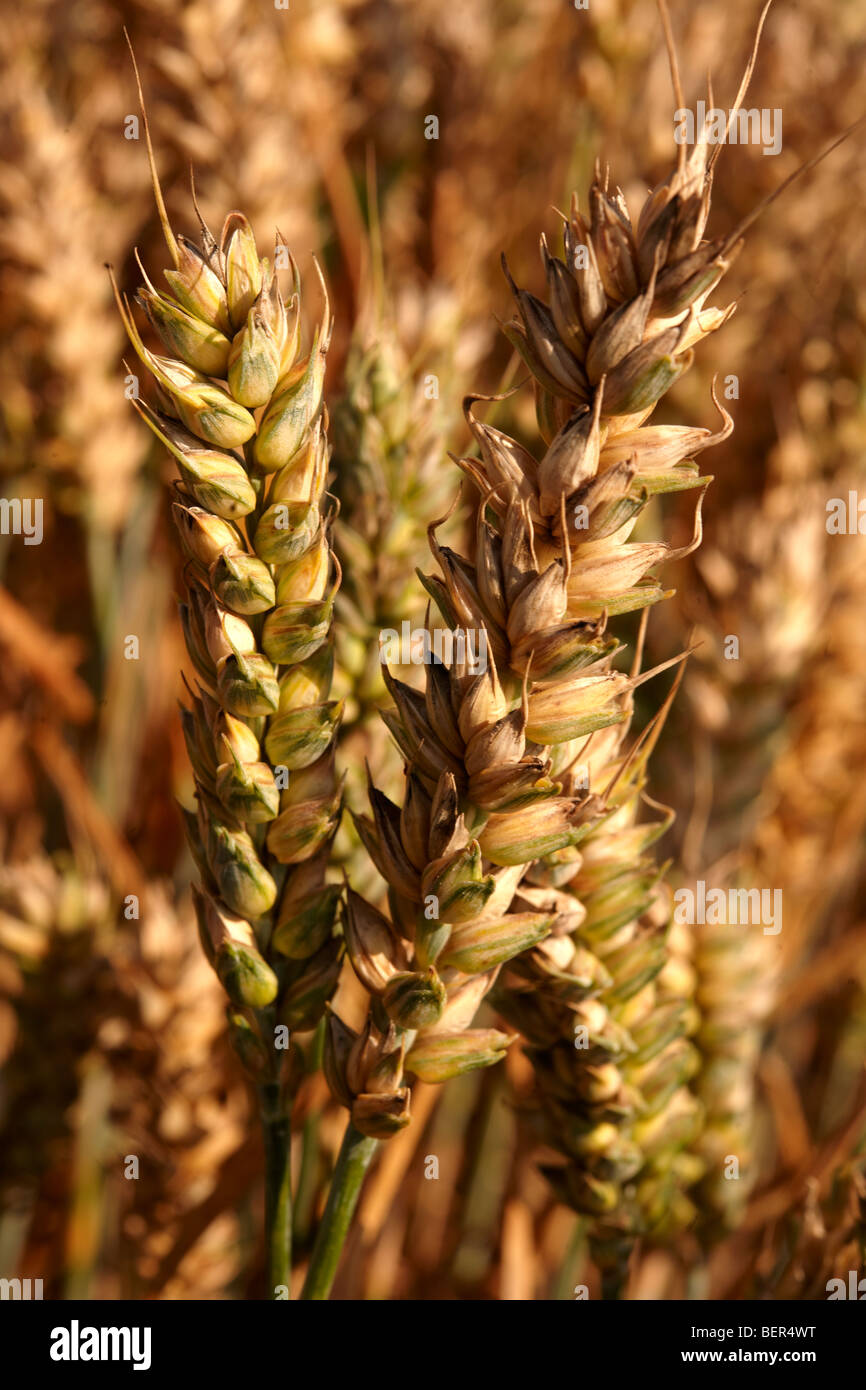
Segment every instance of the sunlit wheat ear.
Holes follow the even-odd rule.
[[[303,345],[300,272],[278,232],[272,259],[259,256],[252,229],[241,212],[229,212],[217,239],[200,216],[200,244],[172,232],[159,185],[144,117],[157,204],[172,264],[164,274],[170,292],[161,291],[147,274],[136,298],[165,352],[147,347],[126,298],[114,291],[129,338],[152,384],[152,401],[134,400],[140,416],[178,463],[172,512],[184,568],[181,613],[190,666],[182,723],[195,782],[197,810],[185,812],[189,842],[201,877],[195,895],[202,944],[228,995],[230,1031],[238,1056],[265,1096],[266,1119],[282,1126],[280,1143],[288,1144],[285,1116],[299,1073],[289,1035],[315,1028],[336,985],[343,951],[335,923],[341,888],[327,881],[329,850],[342,811],[334,747],[342,706],[329,697],[334,658],[333,613],[341,574],[330,541],[333,504],[325,488],[328,470],[327,415],[321,394],[332,323],[325,283],[316,265],[322,307],[308,346]]]
[[[138,299],[173,357],[147,350],[124,301],[117,297],[132,343],[155,382],[155,406],[138,402],[139,414],[177,460],[180,475],[172,511],[184,560],[185,599],[181,612],[194,681],[182,719],[196,784],[198,812],[187,820],[202,879],[198,901],[203,940],[235,1006],[254,1010],[272,1005],[287,1027],[312,1026],[339,969],[338,950],[332,928],[338,890],[323,894],[326,849],[340,812],[332,750],[340,709],[327,699],[332,663],[331,623],[338,578],[329,546],[326,422],[320,393],[330,326],[328,302],[308,353],[300,353],[299,278],[289,256],[293,282],[289,301],[283,300],[272,264],[258,258],[251,230],[240,213],[228,217],[219,246],[206,232],[202,249],[180,237],[177,269],[166,274],[175,296],[145,286]],[[298,1008],[298,987],[314,958],[320,997]],[[254,1035],[239,1023],[250,1060]]]

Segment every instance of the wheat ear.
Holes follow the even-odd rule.
[[[637,824],[652,736],[627,750],[624,737],[630,716],[630,690],[610,692],[622,711],[622,722],[573,745],[553,769],[568,793],[582,786],[600,790],[606,812],[590,828],[577,853],[548,857],[527,874],[535,890],[574,894],[577,928],[556,936],[517,961],[496,996],[501,1009],[528,1039],[537,1079],[542,1134],[566,1161],[545,1170],[560,1198],[592,1219],[591,1246],[607,1295],[620,1292],[635,1237],[675,1232],[694,1215],[684,1190],[701,1175],[701,1163],[686,1151],[701,1126],[701,1109],[687,1088],[699,1061],[688,1035],[696,1029],[692,970],[669,949],[670,900],[648,849],[671,818]],[[706,303],[741,245],[737,235],[705,241],[712,179],[707,146],[702,137],[667,180],[650,194],[634,224],[622,195],[597,168],[585,219],[575,199],[564,226],[562,259],[552,257],[542,240],[549,303],[513,286],[519,316],[505,328],[534,377],[539,425],[549,451],[539,466],[539,509],[552,521],[558,508],[577,525],[552,532],[569,567],[568,615],[582,620],[649,605],[663,595],[648,573],[665,555],[664,545],[630,543],[629,534],[653,492],[698,484],[694,455],[731,431],[729,416],[714,440],[708,432],[647,424],[656,404],[691,362],[695,345],[725,322],[733,309],[707,308]],[[591,428],[592,450],[570,445],[581,428]],[[691,547],[700,542],[700,503]]]
[[[591,788],[604,787],[608,814],[591,827],[571,867],[560,856],[529,871],[529,882],[574,893],[586,915],[569,942],[545,942],[520,963],[501,1002],[532,1042],[547,1138],[568,1161],[547,1171],[560,1196],[593,1220],[591,1242],[606,1293],[619,1293],[636,1236],[669,1236],[695,1215],[685,1190],[702,1175],[701,1159],[686,1151],[702,1125],[701,1107],[687,1088],[700,1060],[688,1036],[695,1031],[694,971],[669,936],[669,905],[646,849],[663,825],[635,825],[649,743],[626,754],[619,731],[606,730],[572,753],[572,766],[553,761],[567,791],[575,789],[574,766],[589,764]],[[681,145],[676,170],[648,198],[634,224],[621,194],[597,168],[585,219],[575,202],[564,224],[563,259],[553,259],[542,244],[550,302],[514,287],[519,316],[506,328],[534,377],[540,429],[549,446],[538,477],[546,485],[545,465],[568,463],[560,490],[585,508],[565,542],[570,616],[587,617],[598,611],[598,572],[619,580],[626,561],[632,562],[632,591],[611,590],[606,615],[654,601],[661,595],[646,574],[663,556],[659,547],[631,545],[627,537],[651,490],[692,484],[689,460],[712,440],[696,431],[659,428],[647,423],[657,402],[690,363],[695,345],[725,322],[734,308],[706,308],[706,299],[730,266],[747,227],[790,183],[834,149],[839,139],[792,174],[728,236],[705,240],[714,162],[702,130],[690,154]],[[600,434],[589,458],[567,447],[569,435],[598,418]],[[588,499],[605,491],[613,509],[596,530]],[[678,106],[684,105],[665,7],[660,0]],[[742,101],[754,62],[754,50],[734,104]],[[555,515],[557,489],[546,502],[540,487],[541,509]],[[691,548],[701,541],[698,522]]]
[[[259,1089],[266,1144],[267,1219],[272,1293],[289,1285],[291,1206],[289,1156],[291,1094],[298,1078],[297,1047],[288,1034],[315,1029],[340,974],[341,946],[334,925],[341,887],[326,882],[329,848],[338,824],[342,799],[334,764],[334,743],[342,707],[328,697],[334,661],[332,622],[339,575],[329,541],[327,418],[321,391],[332,322],[327,298],[309,350],[302,354],[299,270],[278,235],[273,263],[259,257],[252,230],[241,212],[230,212],[217,241],[199,214],[201,245],[173,234],[166,212],[147,136],[155,193],[172,267],[164,273],[172,294],[158,292],[147,277],[137,299],[171,356],[157,355],[145,346],[126,301],[114,290],[130,340],[155,384],[155,407],[138,401],[138,413],[177,460],[180,474],[172,509],[184,562],[185,599],[180,608],[187,648],[197,684],[181,716],[195,781],[197,814],[186,813],[189,843],[201,876],[195,899],[202,944],[229,997],[229,1023],[234,1048]],[[276,272],[283,265],[289,273],[290,294],[283,296]]]
[[[589,735],[627,720],[629,695],[639,678],[616,671],[611,664],[619,643],[606,632],[607,615],[642,608],[662,597],[661,585],[643,578],[660,559],[689,551],[701,538],[698,506],[693,542],[678,553],[662,543],[631,543],[627,538],[652,493],[702,484],[692,457],[711,441],[710,430],[640,429],[657,399],[690,361],[692,346],[726,320],[728,310],[703,310],[703,300],[731,261],[727,246],[698,251],[708,208],[704,145],[651,199],[635,239],[620,195],[610,195],[597,177],[589,227],[575,210],[565,229],[566,264],[541,249],[552,290],[552,309],[514,286],[521,318],[507,329],[536,377],[541,427],[549,446],[542,460],[476,416],[477,396],[466,399],[465,414],[481,456],[458,461],[482,495],[472,554],[463,558],[438,540],[443,519],[430,526],[430,544],[440,572],[423,580],[447,627],[464,644],[448,660],[429,659],[423,692],[386,674],[396,710],[384,716],[407,763],[402,807],[370,784],[370,816],[355,818],[360,836],[389,886],[390,920],[350,890],[347,903],[346,942],[351,964],[372,998],[369,1018],[359,1034],[331,1014],[324,1063],[334,1093],[350,1110],[355,1134],[384,1139],[410,1123],[410,1077],[435,1082],[499,1060],[509,1039],[497,1030],[472,1028],[473,1017],[503,964],[549,936],[573,931],[583,911],[558,885],[573,876],[578,844],[606,809],[581,781],[574,760]],[[557,881],[525,886],[512,912],[515,893],[529,863],[559,854],[567,867]],[[484,652],[483,670],[473,665],[469,652]]]

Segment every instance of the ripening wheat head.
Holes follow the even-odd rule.
[[[242,212],[229,212],[217,241],[199,215],[202,242],[197,246],[171,230],[154,173],[157,202],[172,263],[165,275],[171,294],[157,290],[146,275],[137,299],[170,356],[147,349],[126,302],[117,297],[130,339],[154,383],[154,405],[138,403],[138,412],[177,461],[180,474],[172,510],[185,563],[181,618],[196,685],[181,718],[196,785],[197,814],[186,814],[190,844],[202,878],[196,901],[203,946],[229,996],[232,1038],[245,1066],[259,1080],[288,1085],[287,1052],[273,1047],[275,1024],[302,1031],[315,1027],[339,976],[341,947],[334,927],[340,889],[324,877],[342,802],[334,765],[334,742],[342,707],[328,697],[334,661],[332,618],[340,574],[328,540],[331,518],[325,492],[328,456],[322,388],[331,324],[327,297],[309,349],[302,351],[301,288],[297,266],[278,235],[273,261],[259,257],[252,230]],[[289,292],[280,289],[280,268],[285,268]]]
[[[685,1192],[705,1170],[701,1156],[688,1152],[702,1125],[702,1106],[687,1087],[701,1060],[689,1037],[696,1031],[695,972],[682,937],[671,937],[665,894],[645,850],[661,826],[635,825],[650,739],[625,753],[622,729],[607,729],[562,752],[553,749],[552,770],[567,794],[581,786],[600,791],[607,811],[590,826],[578,850],[549,855],[529,870],[528,881],[575,894],[584,916],[565,944],[551,937],[511,969],[499,1003],[532,1043],[546,1138],[567,1161],[547,1171],[559,1195],[592,1218],[591,1243],[607,1289],[620,1289],[635,1236],[668,1236],[694,1217],[694,1205]],[[662,594],[647,572],[666,555],[664,545],[630,543],[629,533],[652,492],[697,485],[694,454],[714,442],[705,431],[648,424],[656,403],[688,366],[699,342],[722,325],[733,310],[707,307],[706,301],[740,249],[741,233],[761,209],[725,238],[705,238],[714,162],[702,135],[689,156],[681,145],[677,168],[648,198],[634,222],[623,199],[596,170],[586,219],[575,201],[565,222],[561,260],[542,247],[549,303],[513,286],[519,314],[506,330],[533,374],[540,430],[549,447],[537,472],[538,509],[560,547],[567,575],[568,618],[586,621],[654,603]],[[611,699],[627,707],[628,690],[611,692]],[[691,548],[700,542],[699,511]],[[735,103],[745,94],[751,62]],[[727,415],[719,439],[730,431]]]
[[[464,558],[439,541],[435,522],[429,540],[441,573],[423,581],[449,630],[465,638],[465,651],[428,662],[423,692],[386,676],[397,709],[384,716],[407,762],[403,807],[371,788],[372,818],[358,817],[359,832],[389,887],[390,921],[355,895],[349,896],[346,948],[372,999],[368,1024],[360,1036],[332,1018],[328,1069],[335,1089],[364,1132],[386,1134],[408,1122],[408,1074],[435,1081],[501,1057],[505,1036],[469,1025],[502,965],[532,946],[557,978],[570,973],[571,935],[586,910],[566,889],[581,868],[577,844],[601,824],[610,839],[612,808],[600,796],[611,776],[594,776],[591,790],[581,758],[592,736],[618,777],[620,852],[600,853],[593,883],[599,922],[580,958],[594,957],[589,979],[567,988],[595,996],[611,975],[596,937],[614,934],[619,988],[629,1001],[665,961],[656,871],[638,857],[657,830],[630,827],[641,789],[642,760],[626,760],[620,748],[636,677],[612,666],[619,643],[607,631],[608,616],[648,606],[663,595],[647,571],[674,552],[662,542],[631,542],[630,533],[653,493],[702,485],[693,456],[714,441],[709,430],[645,425],[655,403],[690,362],[693,346],[724,322],[730,310],[704,308],[704,300],[731,262],[736,240],[702,241],[709,203],[705,145],[701,145],[649,199],[635,228],[621,198],[595,177],[588,224],[574,206],[564,232],[564,260],[541,248],[552,300],[549,306],[514,286],[520,316],[507,330],[534,374],[541,431],[549,447],[541,459],[476,416],[477,396],[466,399],[466,416],[480,455],[458,461],[482,494],[473,552]],[[598,1131],[580,1153],[621,1142],[621,1124],[595,1116],[623,1107],[624,1080],[608,1073],[604,1098],[591,1102],[588,1129]],[[597,1002],[590,1066],[605,1049],[624,1054],[632,1048],[604,1003]],[[617,1207],[621,1182],[636,1171],[633,1143],[615,1175],[592,1201],[593,1211]],[[528,865],[554,855],[555,869],[536,870],[514,898]],[[611,888],[619,895],[613,926],[603,899]],[[692,1067],[692,1050],[677,1046],[684,1073]],[[575,1066],[572,1020],[567,1032],[569,1070]],[[487,661],[480,671],[465,654],[482,649]],[[692,546],[701,538],[698,512]]]
[[[640,1233],[664,1234],[690,1220],[693,1209],[684,1191],[701,1173],[700,1161],[685,1151],[700,1127],[701,1109],[687,1088],[699,1062],[689,1036],[696,1028],[693,970],[669,942],[669,898],[648,849],[670,819],[638,823],[650,741],[625,748],[632,682],[605,688],[606,670],[588,675],[600,696],[597,729],[552,739],[552,773],[566,794],[597,793],[605,813],[593,819],[579,847],[545,856],[526,874],[536,893],[546,888],[571,900],[571,922],[513,964],[496,997],[504,1013],[527,1036],[535,1066],[543,1136],[566,1161],[545,1169],[560,1197],[593,1220],[592,1247],[609,1289],[619,1287],[632,1241]],[[604,630],[607,617],[655,603],[663,592],[649,572],[672,553],[662,542],[631,542],[630,533],[653,493],[702,485],[693,457],[731,431],[727,414],[721,432],[648,424],[657,402],[690,363],[695,345],[725,322],[732,309],[707,308],[705,301],[730,265],[739,245],[736,237],[705,239],[711,187],[706,144],[700,144],[648,198],[634,223],[622,196],[596,171],[585,219],[575,200],[564,226],[562,258],[554,257],[541,240],[549,303],[513,286],[519,315],[506,329],[533,374],[540,430],[549,448],[536,467],[533,501],[565,579],[566,619]],[[565,712],[575,697],[573,680],[558,692]],[[534,635],[533,651],[543,650],[546,632]],[[699,509],[692,546],[700,541]]]

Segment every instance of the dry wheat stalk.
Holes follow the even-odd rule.
[[[251,228],[241,212],[229,213],[217,242],[200,215],[201,246],[175,236],[168,222],[151,154],[156,200],[173,267],[164,274],[173,294],[160,293],[146,277],[137,299],[173,357],[160,356],[146,348],[124,299],[117,300],[130,340],[155,382],[157,409],[140,402],[138,412],[178,461],[181,476],[172,510],[183,553],[186,598],[181,610],[187,647],[198,682],[181,717],[196,784],[197,815],[187,814],[188,838],[202,878],[195,896],[203,945],[230,999],[229,1019],[233,1044],[260,1091],[267,1144],[272,1283],[287,1285],[290,1194],[288,1159],[290,1098],[297,1075],[297,1049],[286,1033],[314,1029],[339,975],[341,946],[334,927],[340,887],[325,883],[329,849],[339,820],[341,796],[334,765],[334,742],[342,707],[328,698],[334,662],[332,620],[339,575],[329,541],[330,515],[325,489],[328,461],[322,387],[332,321],[327,298],[308,353],[301,354],[300,273],[278,234],[273,263],[259,257]],[[284,299],[276,272],[281,265],[289,271],[292,288]]]

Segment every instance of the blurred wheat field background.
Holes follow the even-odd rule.
[[[227,1039],[224,995],[199,950],[179,804],[193,806],[193,784],[177,710],[185,652],[177,608],[183,569],[173,550],[169,460],[134,417],[123,387],[130,357],[104,265],[129,289],[164,256],[142,138],[126,138],[138,107],[124,25],[139,61],[163,189],[174,229],[191,232],[190,167],[202,212],[212,224],[241,207],[264,245],[278,227],[308,280],[317,256],[337,311],[325,382],[332,446],[328,490],[339,502],[336,694],[346,703],[337,756],[352,810],[364,810],[366,762],[386,792],[400,785],[401,759],[376,712],[390,703],[376,649],[380,631],[424,620],[427,527],[450,509],[461,477],[448,455],[472,452],[462,397],[509,390],[526,372],[499,328],[509,305],[500,252],[518,281],[543,294],[538,229],[554,241],[574,187],[584,196],[598,156],[635,207],[674,159],[668,60],[653,0],[593,0],[584,12],[558,0],[467,0],[455,10],[423,0],[295,0],[288,11],[253,0],[80,0],[74,7],[33,0],[0,27],[0,399],[4,498],[43,499],[42,544],[0,535],[0,812],[0,1273],[42,1279],[50,1298],[244,1299],[266,1296],[260,1144],[251,1092]],[[866,491],[866,164],[859,131],[761,217],[727,280],[738,310],[671,391],[664,422],[717,427],[711,385],[735,377],[734,431],[711,455],[702,548],[661,571],[672,597],[649,614],[644,668],[693,649],[649,768],[649,792],[677,815],[660,848],[672,890],[706,882],[781,891],[785,923],[778,935],[673,923],[665,982],[693,999],[701,1067],[692,1084],[703,1115],[687,1212],[633,1258],[625,1298],[825,1299],[828,1280],[863,1268],[866,1245],[866,793],[866,532],[832,533],[827,503]],[[334,1289],[334,1298],[528,1300],[573,1298],[575,1285],[600,1290],[585,1220],[557,1202],[541,1175],[532,1068],[517,1041],[499,1066],[413,1090],[413,1124],[382,1148],[365,1186]],[[752,144],[724,149],[714,178],[711,233],[723,234],[866,110],[866,13],[855,3],[781,0],[768,19],[747,104],[784,113],[784,144],[774,158]],[[295,1287],[301,1285],[345,1125],[309,1047],[292,1114]],[[688,103],[703,95],[708,70],[719,106],[730,104],[752,44],[758,11],[676,3],[671,9]],[[383,886],[346,814],[332,856],[358,892],[383,899]],[[492,420],[531,450],[543,449],[531,400],[520,392],[497,402]],[[691,539],[694,503],[675,491],[650,504],[672,546]],[[360,986],[344,966],[335,1002],[344,1018],[361,1017]],[[637,724],[646,727],[668,688],[663,677],[636,692]],[[472,535],[477,519],[465,489],[448,534]],[[718,1177],[729,1153],[744,1158],[739,1182]]]

